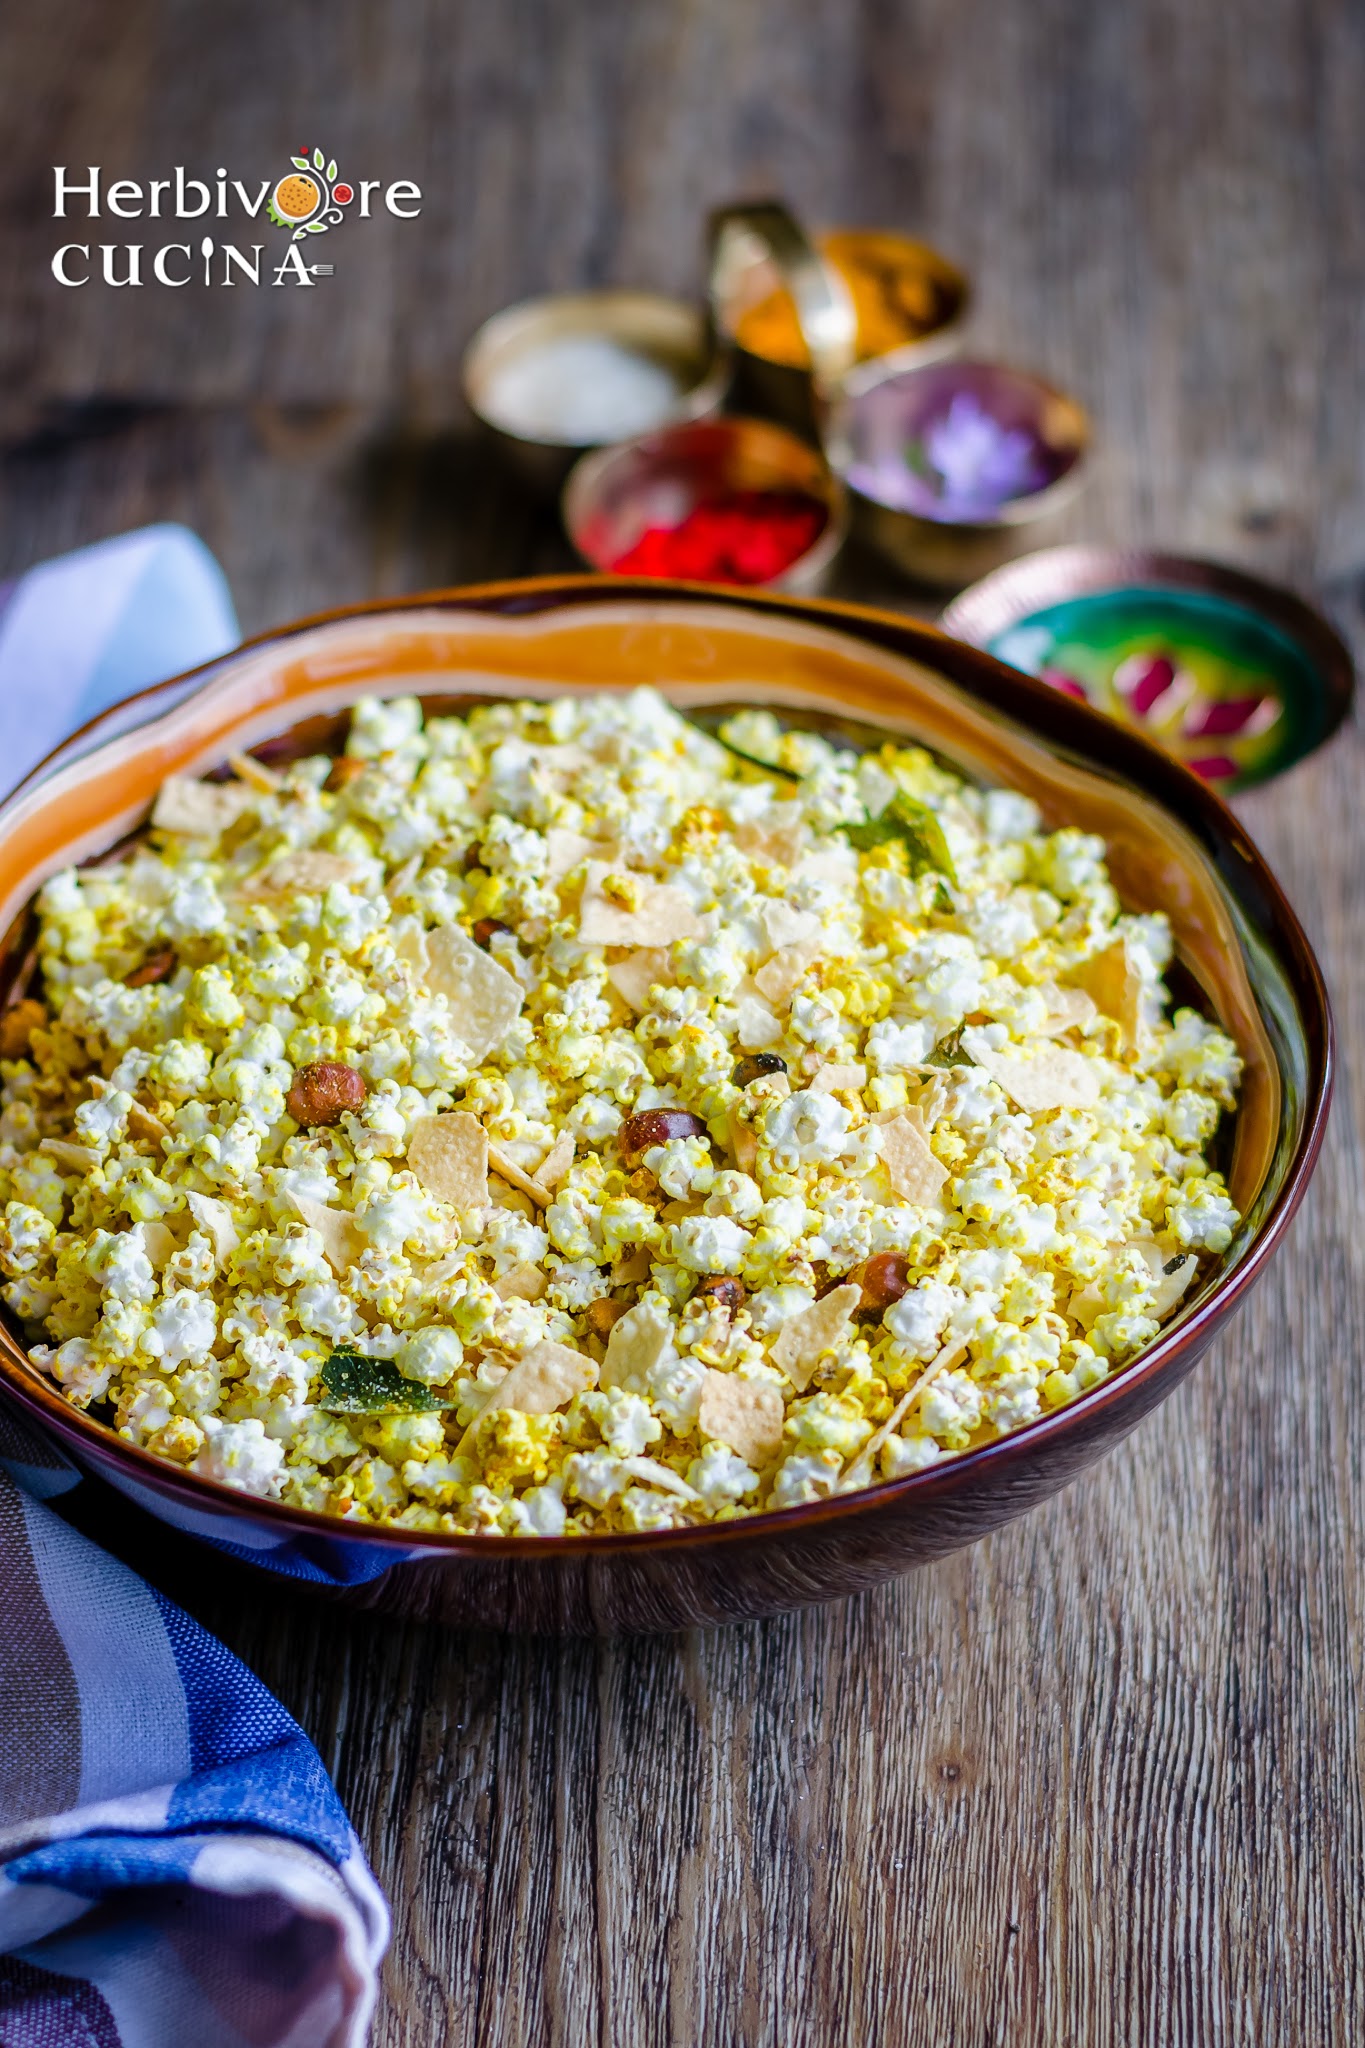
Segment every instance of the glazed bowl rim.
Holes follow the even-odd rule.
[[[1089,750],[1077,755],[1043,729],[1028,737],[1055,757],[1079,758],[1092,774],[1135,788],[1162,812],[1180,818],[1159,784],[1170,781],[1190,809],[1248,864],[1273,907],[1279,937],[1275,949],[1300,1013],[1309,1063],[1303,1122],[1280,1186],[1238,1264],[1213,1282],[1203,1300],[1127,1365],[1085,1395],[1005,1436],[898,1479],[782,1509],[762,1510],[722,1522],[660,1530],[548,1537],[436,1532],[346,1520],[253,1494],[186,1470],[131,1443],[71,1404],[32,1367],[9,1356],[23,1349],[6,1328],[0,1350],[0,1390],[81,1447],[98,1470],[108,1463],[189,1505],[320,1541],[373,1544],[414,1560],[456,1556],[485,1561],[540,1559],[545,1564],[622,1552],[679,1556],[692,1549],[805,1530],[955,1490],[982,1473],[1002,1473],[1167,1373],[1189,1350],[1197,1354],[1259,1276],[1299,1207],[1321,1148],[1335,1077],[1335,1035],[1329,998],[1316,956],[1281,886],[1233,812],[1205,783],[1141,736],[924,621],[871,605],[647,578],[608,578],[566,572],[373,599],[300,618],[253,636],[220,657],[124,698],[59,743],[0,804],[0,835],[13,808],[55,770],[146,727],[182,704],[243,657],[340,621],[434,610],[502,615],[635,599],[753,610],[846,635],[860,647],[916,659],[932,669],[934,643],[966,650],[1011,686],[1080,733],[1104,734],[1114,752],[1154,771],[1155,788]],[[1021,717],[963,686],[948,664],[935,676],[1008,728],[1022,729]],[[922,642],[914,656],[903,643]]]

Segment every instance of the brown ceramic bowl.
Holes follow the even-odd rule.
[[[1247,1066],[1227,1171],[1245,1224],[1207,1283],[1143,1356],[1090,1395],[994,1444],[868,1492],[697,1530],[545,1540],[456,1537],[352,1526],[242,1494],[159,1461],[71,1407],[31,1365],[12,1330],[0,1327],[0,1381],[10,1402],[85,1470],[174,1529],[360,1604],[433,1620],[514,1630],[604,1632],[667,1628],[761,1615],[855,1592],[976,1539],[1056,1491],[1120,1439],[1179,1383],[1266,1267],[1302,1195],[1320,1145],[1331,1086],[1332,1026],[1320,972],[1294,913],[1237,819],[1203,784],[1140,737],[926,625],[872,609],[674,585],[561,576],[381,603],[298,623],[117,709],[66,744],[0,808],[0,990],[23,979],[35,888],[60,866],[96,858],[140,826],[166,773],[203,771],[244,746],[269,759],[337,744],[352,700],[371,691],[415,691],[441,711],[504,695],[656,685],[696,716],[761,702],[789,719],[858,738],[882,730],[923,740],[972,777],[1028,790],[1052,825],[1068,821],[1106,837],[1116,884],[1130,907],[1166,909],[1176,933],[1182,994],[1195,994],[1238,1040]]]

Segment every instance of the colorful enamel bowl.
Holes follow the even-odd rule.
[[[30,1365],[14,1330],[0,1327],[0,1384],[9,1403],[122,1502],[241,1559],[364,1605],[448,1623],[527,1631],[627,1632],[754,1617],[858,1591],[976,1539],[1053,1493],[1117,1442],[1180,1382],[1263,1271],[1301,1198],[1321,1142],[1332,1078],[1331,1020],[1320,972],[1292,909],[1237,820],[1200,781],[1142,738],[933,628],[868,608],[664,584],[558,577],[384,603],[298,623],[118,708],[66,744],[0,808],[0,986],[12,995],[27,970],[33,892],[56,869],[97,858],[140,827],[166,774],[202,772],[246,746],[268,759],[338,745],[350,703],[367,692],[413,691],[444,712],[500,696],[657,686],[693,713],[762,703],[786,719],[861,740],[886,731],[923,741],[972,778],[1027,790],[1052,826],[1069,822],[1104,836],[1115,881],[1130,908],[1164,908],[1176,930],[1180,995],[1202,1002],[1236,1038],[1247,1065],[1227,1171],[1245,1225],[1207,1283],[1139,1360],[1077,1403],[959,1458],[873,1490],[726,1524],[654,1533],[542,1540],[433,1535],[346,1524],[245,1495],[162,1462],[75,1409]]]
[[[1227,795],[1281,774],[1329,739],[1350,711],[1355,679],[1350,652],[1324,616],[1290,590],[1216,562],[1139,550],[1073,545],[1034,553],[998,569],[955,598],[942,615],[943,629],[1145,733]]]

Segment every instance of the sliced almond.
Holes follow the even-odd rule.
[[[607,979],[637,1015],[648,1009],[651,988],[658,983],[669,987],[677,984],[668,947],[644,947],[607,966]]]
[[[239,783],[210,783],[172,774],[161,786],[149,821],[154,828],[189,836],[216,838],[246,812],[255,808],[255,792]]]
[[[477,1118],[468,1112],[454,1111],[417,1119],[409,1134],[407,1149],[408,1164],[425,1191],[436,1199],[462,1209],[486,1206],[488,1199],[488,1177],[490,1150],[485,1130]]]
[[[1099,1078],[1085,1056],[1065,1048],[1049,1046],[1029,1056],[993,1047],[978,1030],[969,1028],[962,1033],[961,1043],[968,1056],[998,1083],[1019,1109],[1029,1112],[1042,1112],[1067,1107],[1088,1107],[1100,1098]]]
[[[589,862],[580,911],[579,938],[586,945],[654,947],[697,936],[701,926],[698,916],[685,892],[675,886],[613,868],[602,861]],[[622,894],[612,893],[615,884]]]
[[[561,1183],[573,1165],[576,1149],[573,1133],[564,1131],[559,1134],[551,1148],[538,1165],[534,1177],[541,1187],[551,1192]]]
[[[674,1495],[682,1500],[695,1501],[701,1497],[696,1490],[677,1473],[659,1461],[645,1456],[629,1456],[621,1459],[621,1467],[643,1483]]]
[[[503,1147],[488,1140],[488,1165],[493,1172],[541,1208],[548,1207],[553,1198],[551,1191],[540,1182],[525,1172]]]
[[[651,1304],[641,1302],[629,1309],[617,1319],[610,1332],[601,1372],[602,1388],[626,1385],[632,1381],[641,1383],[666,1353],[672,1340],[672,1330],[668,1319]]]
[[[217,1198],[191,1192],[186,1195],[187,1204],[194,1221],[210,1241],[219,1270],[223,1270],[240,1245],[240,1236],[235,1225],[229,1205]]]
[[[366,1248],[367,1240],[351,1214],[333,1209],[299,1194],[291,1194],[290,1199],[301,1220],[318,1231],[323,1241],[325,1255],[337,1276],[344,1279],[359,1262]]]
[[[893,1191],[905,1201],[933,1208],[942,1207],[941,1191],[950,1174],[930,1148],[921,1120],[904,1112],[880,1115],[877,1119],[879,1146]]]
[[[846,1333],[861,1297],[860,1287],[850,1283],[839,1287],[789,1318],[781,1326],[770,1350],[771,1361],[780,1368],[798,1391],[805,1392],[822,1356],[837,1347]]]
[[[262,794],[277,794],[284,786],[284,778],[278,773],[248,754],[234,751],[227,756],[227,764],[240,782]]]
[[[454,1029],[479,1062],[498,1046],[520,1014],[525,994],[514,976],[475,943],[461,927],[448,923],[425,934],[426,965],[422,975],[429,992],[446,996]]]
[[[730,1110],[729,1117],[730,1145],[738,1167],[742,1172],[750,1173],[757,1159],[758,1139],[754,1126],[742,1118],[737,1105]]]
[[[698,1414],[698,1430],[702,1437],[726,1444],[756,1470],[773,1461],[782,1447],[785,1408],[780,1388],[770,1382],[753,1380],[707,1368]]]
[[[968,1348],[964,1339],[954,1338],[945,1345],[898,1402],[890,1415],[861,1449],[841,1479],[839,1491],[854,1491],[870,1483],[877,1455],[883,1445],[898,1428],[912,1405],[940,1373],[957,1363]]]
[[[493,1283],[495,1292],[502,1300],[515,1299],[533,1301],[541,1299],[547,1290],[547,1278],[542,1270],[526,1262],[521,1262],[496,1278]]]

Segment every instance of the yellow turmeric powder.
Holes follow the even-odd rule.
[[[814,237],[815,248],[848,284],[856,316],[856,359],[875,357],[920,339],[956,315],[966,291],[961,276],[930,248],[895,234],[873,230],[841,229]],[[779,287],[737,317],[734,332],[740,347],[766,360],[796,368],[809,368],[809,357],[790,295]]]

